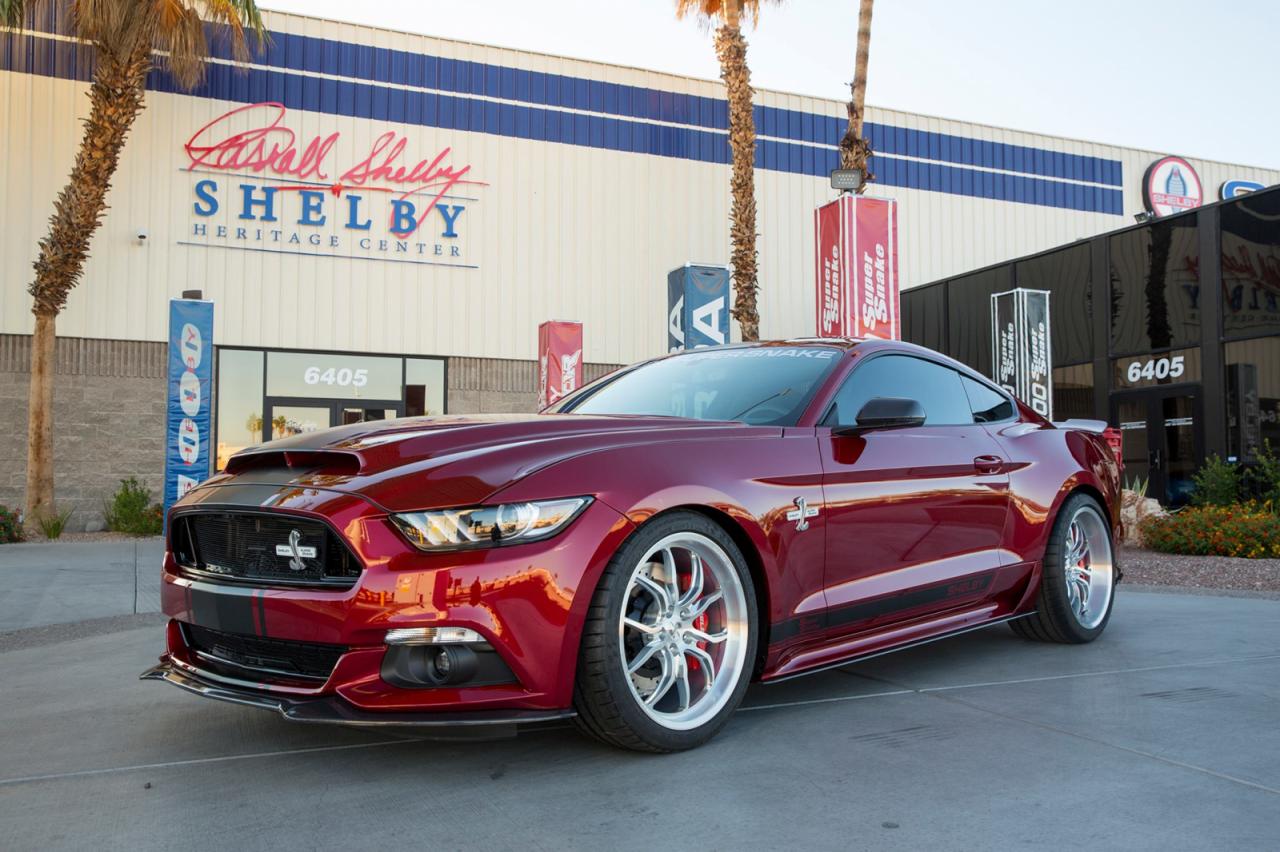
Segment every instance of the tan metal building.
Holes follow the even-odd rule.
[[[59,322],[56,458],[59,503],[77,508],[73,526],[91,525],[120,477],[137,473],[156,486],[162,465],[164,343],[169,299],[194,288],[216,303],[216,458],[271,434],[275,419],[311,427],[391,413],[532,409],[537,324],[548,317],[582,321],[588,376],[665,351],[666,273],[690,261],[725,264],[729,255],[727,111],[718,82],[275,13],[266,15],[272,43],[242,70],[221,54],[201,88],[187,94],[158,72],[126,150],[82,281]],[[878,193],[899,200],[900,270],[905,288],[1114,229],[1143,209],[1141,178],[1161,154],[872,108],[868,115]],[[32,319],[26,285],[48,212],[75,156],[93,56],[52,13],[26,32],[0,31],[0,502],[21,503],[25,463],[25,405]],[[795,94],[759,91],[756,104],[762,334],[773,338],[814,333],[813,208],[835,197],[825,176],[835,162],[844,104]],[[1279,172],[1192,159],[1207,196],[1229,181],[1280,183]],[[363,369],[370,384],[336,381]]]

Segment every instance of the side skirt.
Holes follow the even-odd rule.
[[[1005,623],[1035,614],[1035,610],[995,618],[933,635],[884,648],[869,651],[857,652],[808,668],[774,677],[761,678],[761,682],[767,684],[776,684],[841,667],[851,664],[925,645],[996,625]]]

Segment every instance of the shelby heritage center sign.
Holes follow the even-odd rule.
[[[281,103],[258,103],[235,108],[198,128],[183,146],[192,183],[186,233],[178,244],[301,255],[382,260],[475,269],[475,255],[468,241],[468,209],[479,200],[473,193],[486,184],[471,178],[471,165],[460,161],[448,146],[438,150],[415,150],[406,137],[391,129],[367,140],[346,137],[340,132],[303,133]]]

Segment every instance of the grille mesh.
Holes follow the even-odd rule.
[[[173,548],[176,560],[186,569],[235,581],[260,581],[265,584],[351,587],[360,574],[360,565],[334,533],[323,523],[291,516],[247,513],[198,513],[174,519]]]
[[[280,674],[313,680],[327,680],[342,654],[348,649],[344,646],[273,639],[225,632],[185,623],[183,629],[189,647],[237,669],[259,672],[279,679]]]

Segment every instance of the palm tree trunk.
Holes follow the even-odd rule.
[[[81,275],[91,239],[107,207],[106,196],[128,133],[144,102],[146,77],[151,67],[150,47],[144,42],[121,56],[98,44],[97,63],[89,93],[91,109],[77,157],[67,183],[55,201],[48,234],[40,241],[40,251],[34,266],[36,276],[29,287],[36,319],[33,341],[29,407],[26,512],[27,523],[32,524],[53,510],[53,386],[56,318]]]
[[[56,314],[45,313],[36,315],[31,351],[28,434],[28,451],[26,483],[25,525],[34,527],[38,519],[53,514],[53,463],[52,420]]]
[[[721,76],[726,86],[729,111],[729,140],[732,157],[731,192],[731,253],[735,298],[732,314],[739,324],[743,341],[759,340],[759,317],[757,307],[758,270],[756,244],[756,205],[754,194],[755,132],[753,109],[753,93],[746,58],[746,42],[740,27],[740,0],[726,2],[726,22],[716,31],[714,45],[721,67]]]
[[[856,45],[855,72],[851,88],[851,99],[848,104],[848,126],[840,144],[841,168],[857,170],[862,173],[862,182],[858,190],[859,194],[865,192],[866,186],[873,177],[867,169],[867,162],[872,150],[863,135],[864,112],[873,0],[861,0],[859,12],[859,26]]]

